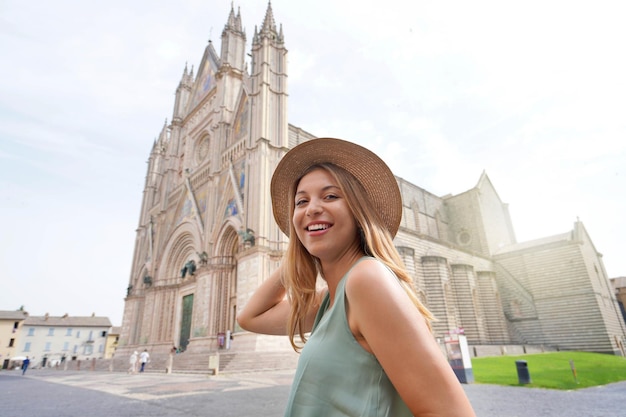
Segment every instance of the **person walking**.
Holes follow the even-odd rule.
[[[144,372],[145,367],[147,362],[149,362],[150,355],[149,354],[146,348],[140,355],[140,361],[141,363],[140,372]]]
[[[138,358],[139,356],[137,351],[134,351],[131,355],[129,360],[129,364],[130,366],[128,370],[129,375],[130,374],[135,374],[137,371]]]
[[[22,375],[24,375],[28,368],[30,364],[30,360],[28,356],[26,356],[22,363]]]
[[[166,369],[166,373],[170,374],[173,370],[173,363],[174,355],[176,355],[177,351],[177,350],[176,346],[173,346],[170,350],[168,360],[168,365]]]
[[[464,391],[431,332],[432,315],[420,301],[393,241],[402,220],[402,199],[396,178],[386,164],[372,152],[351,142],[329,137],[305,142],[290,150],[279,162],[271,180],[272,209],[277,224],[290,240],[280,266],[255,291],[236,319],[243,329],[259,333],[288,336],[293,348],[301,353],[284,416],[367,416],[388,417],[419,416],[476,417]],[[323,288],[319,290],[318,277],[323,280]]]

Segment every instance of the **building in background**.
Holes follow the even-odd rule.
[[[119,343],[119,339],[121,327],[117,326],[113,326],[108,332],[106,342],[104,359],[110,359],[114,357]]]
[[[258,335],[240,330],[235,319],[255,288],[277,267],[288,242],[274,222],[270,202],[270,181],[275,165],[289,149],[316,136],[288,123],[287,52],[282,26],[277,27],[270,3],[261,25],[253,31],[248,61],[246,39],[240,13],[231,8],[221,35],[220,53],[209,40],[197,70],[185,68],[176,92],[171,122],[164,125],[150,152],[131,272],[126,297],[118,351],[124,354],[150,346],[152,354],[168,355],[173,345],[193,356],[197,367],[206,370],[209,353],[228,348],[233,352],[264,353],[289,351],[287,338]],[[403,219],[395,242],[425,303],[439,319],[434,324],[435,335],[440,339],[462,328],[475,355],[501,352],[503,346],[518,345],[625,355],[626,328],[599,253],[581,222],[576,219],[570,232],[530,242],[517,243],[507,206],[500,198],[486,172],[480,175],[475,187],[459,195],[438,196],[397,177],[403,199]]]
[[[85,317],[75,317],[67,315],[56,317],[47,315],[41,316],[29,316],[23,321],[19,337],[19,345],[14,354],[21,356],[29,356],[32,367],[47,367],[61,364],[65,361],[79,360],[100,359],[105,357],[105,347],[108,333],[111,327],[111,321],[106,317],[98,317],[94,315]]]
[[[1,369],[8,369],[12,360],[21,363],[22,357],[16,353],[18,351],[19,341],[19,337],[24,321],[28,316],[28,312],[21,310],[15,311],[0,311],[0,364]]]

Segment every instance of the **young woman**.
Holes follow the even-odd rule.
[[[295,349],[302,351],[285,415],[297,417],[368,416],[447,416],[462,417],[475,415],[461,386],[431,333],[430,325],[431,315],[415,294],[410,276],[405,270],[393,242],[402,217],[402,200],[395,177],[383,161],[370,151],[358,145],[338,139],[324,138],[308,141],[290,150],[279,163],[272,178],[271,191],[274,216],[280,228],[290,239],[282,264],[255,292],[238,317],[239,324],[245,329],[259,333],[288,336]],[[322,290],[317,283],[318,275],[325,282]],[[297,339],[304,342],[304,348],[297,343]]]

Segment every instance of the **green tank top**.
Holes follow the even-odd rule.
[[[324,298],[316,317],[312,332],[301,353],[291,390],[285,417],[337,417],[341,416],[360,417],[403,417],[412,415],[385,373],[375,356],[364,350],[354,337],[348,325],[345,307],[345,283],[349,270],[338,284],[334,305],[329,309],[330,299],[328,293]],[[363,257],[355,265],[363,259],[374,259]]]

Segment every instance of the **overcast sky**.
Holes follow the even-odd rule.
[[[379,153],[397,175],[437,195],[458,194],[475,186],[484,170],[509,208],[518,242],[570,232],[577,217],[584,223],[611,277],[626,276],[624,237],[626,230],[626,74],[624,7],[621,1],[470,1],[272,0],[276,25],[282,24],[289,56],[289,122],[318,136],[333,136],[355,141]],[[219,53],[221,34],[231,8],[231,0],[190,0],[166,1],[0,0],[0,299],[0,311],[23,307],[33,315],[107,315],[114,325],[121,325],[148,156],[166,119],[171,120],[175,91],[186,64],[197,68],[209,38]],[[263,24],[267,0],[234,1],[235,10],[240,9],[249,49],[255,26]]]

